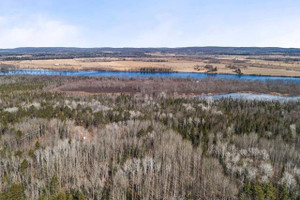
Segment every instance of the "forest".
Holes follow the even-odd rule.
[[[5,49],[0,49],[0,60],[28,60],[61,59],[79,58],[92,57],[102,57],[100,56],[109,57],[135,57],[133,58],[149,57],[151,53],[171,54],[184,55],[241,55],[248,56],[252,55],[259,56],[281,55],[286,56],[300,56],[300,48],[280,48],[270,47],[266,48],[252,47],[195,47],[173,48],[78,48],[56,47],[42,47],[38,48],[30,47],[23,47],[25,48]]]
[[[126,199],[130,200],[155,199],[200,199],[215,200],[219,199],[264,200],[300,200],[300,101],[276,101],[242,100],[227,98],[216,99],[210,98],[198,98],[200,94],[234,92],[273,93],[296,96],[300,94],[300,83],[253,82],[208,79],[202,80],[105,78],[76,77],[0,76],[0,200],[30,199],[41,200]]]

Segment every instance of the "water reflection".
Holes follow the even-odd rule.
[[[252,75],[244,75],[222,74],[196,73],[178,72],[171,72],[153,73],[137,72],[133,72],[123,71],[125,72],[117,71],[91,71],[87,70],[77,71],[68,71],[52,70],[30,69],[23,69],[21,70],[16,70],[0,71],[0,75],[33,75],[56,76],[103,76],[110,77],[112,76],[119,77],[165,77],[186,78],[201,79],[209,77],[212,77],[224,79],[228,79],[251,80],[259,80],[264,81],[268,80],[285,81],[293,81],[300,82],[300,78],[290,77],[266,76]]]

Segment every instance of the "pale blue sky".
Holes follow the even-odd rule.
[[[0,0],[0,48],[9,48],[25,46],[34,46],[38,47],[47,46],[103,47],[172,47],[195,46],[267,46],[290,47],[300,47],[300,0],[294,0],[164,0]]]

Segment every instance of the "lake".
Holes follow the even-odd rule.
[[[259,101],[296,101],[300,101],[300,97],[296,96],[297,97],[290,97],[274,95],[266,94],[261,94],[243,93],[228,93],[230,94],[225,94],[207,95],[196,97],[199,99],[207,99],[211,98],[214,99],[229,98],[241,100],[247,100],[254,101],[252,100]]]
[[[186,78],[201,79],[205,78],[210,77],[225,79],[253,80],[268,81],[268,80],[283,81],[287,81],[300,82],[300,77],[290,77],[270,76],[248,75],[244,75],[222,74],[217,74],[184,72],[175,72],[167,73],[169,72],[157,73],[134,72],[122,71],[88,71],[90,70],[82,71],[67,71],[51,70],[29,69],[22,70],[0,71],[0,75],[33,75],[56,76],[99,76],[112,77],[110,76],[119,77],[163,77]]]

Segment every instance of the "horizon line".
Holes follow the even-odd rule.
[[[170,49],[189,48],[269,48],[288,49],[300,49],[300,47],[289,47],[271,46],[187,46],[169,47],[125,47],[127,46],[121,47],[112,47],[108,46],[98,47],[87,47],[69,46],[25,46],[21,47],[4,48],[0,48],[0,50],[10,50],[26,48],[68,48],[87,49],[101,49],[105,48],[116,49],[124,49],[128,48],[135,49]]]

